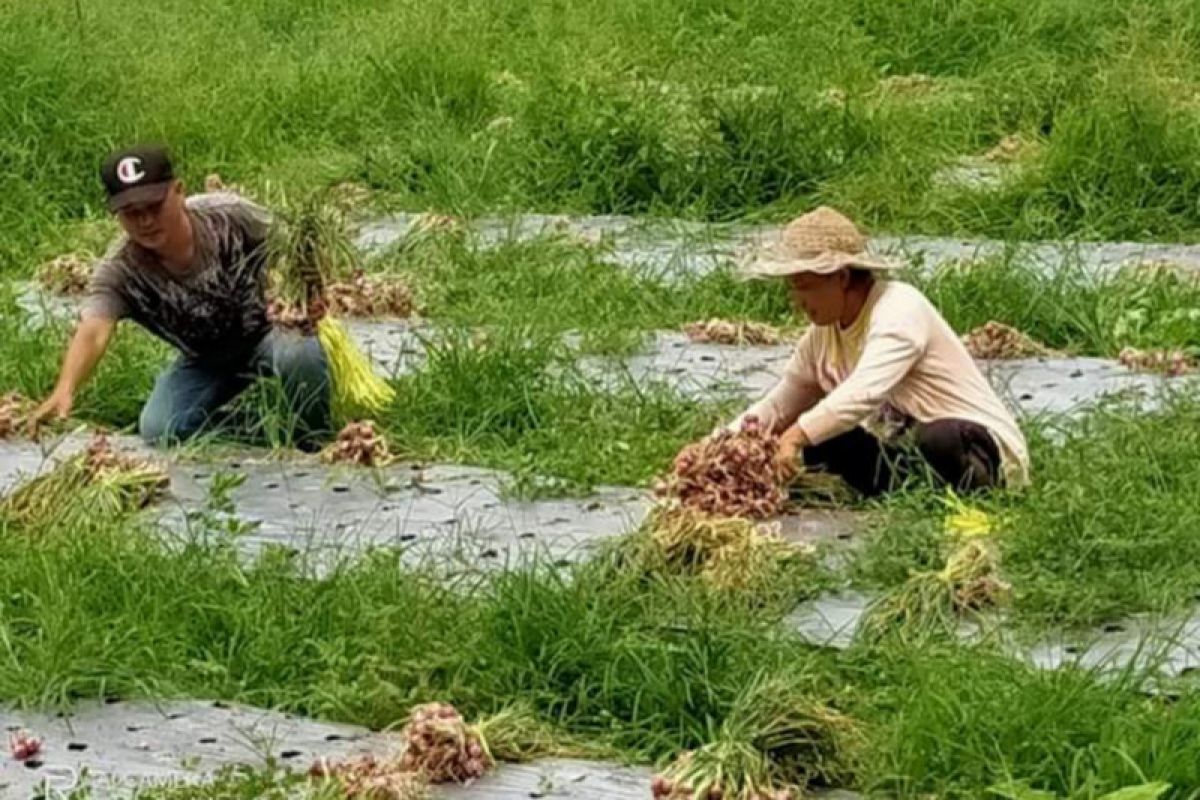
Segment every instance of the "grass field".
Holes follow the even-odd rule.
[[[98,214],[97,162],[108,147],[133,140],[160,139],[175,147],[186,179],[195,187],[209,171],[251,185],[307,186],[353,179],[380,191],[386,203],[469,212],[497,208],[679,214],[708,218],[778,216],[820,200],[840,204],[876,228],[1006,235],[1188,238],[1198,231],[1197,11],[1188,0],[1130,3],[1108,0],[923,0],[911,3],[760,0],[619,0],[609,3],[511,2],[426,4],[364,0],[275,0],[138,3],[126,0],[39,3],[5,0],[0,59],[6,79],[0,89],[0,258],[5,272],[26,273],[32,261],[78,239],[74,225]],[[933,176],[962,158],[985,153],[1012,134],[1032,143],[1002,187],[986,192],[943,186]]]
[[[101,213],[96,163],[110,145],[151,138],[171,143],[189,187],[212,172],[262,193],[356,182],[373,190],[367,213],[430,209],[462,215],[555,211],[775,221],[821,201],[843,207],[874,230],[1018,237],[1193,240],[1200,231],[1200,5],[1182,0],[911,0],[650,0],[413,3],[407,0],[0,1],[0,279],[26,279],[41,260],[73,248],[99,253],[115,228]],[[730,595],[693,580],[638,573],[608,551],[570,568],[537,563],[449,580],[436,566],[406,566],[391,549],[352,557],[315,579],[304,556],[271,549],[250,564],[237,556],[235,537],[210,514],[169,545],[139,517],[70,511],[32,527],[0,518],[0,703],[53,708],[103,696],[220,698],[381,728],[397,722],[415,702],[449,700],[474,717],[521,702],[558,734],[640,763],[658,763],[711,740],[748,690],[771,677],[856,719],[863,734],[846,787],[874,796],[1094,800],[1129,784],[1168,781],[1172,800],[1200,796],[1200,704],[1187,676],[1164,691],[1149,670],[1035,669],[992,637],[973,644],[947,636],[863,638],[843,653],[812,647],[785,620],[797,603],[837,587],[887,594],[946,562],[945,495],[917,483],[887,501],[851,504],[871,525],[847,564],[795,567],[769,593]],[[600,484],[646,487],[680,449],[741,408],[725,395],[689,398],[664,382],[596,381],[580,357],[631,355],[658,332],[716,316],[797,328],[780,285],[737,281],[730,266],[668,282],[652,269],[614,267],[603,248],[553,235],[482,250],[455,233],[419,238],[376,254],[366,267],[410,283],[424,319],[425,364],[392,380],[398,397],[377,422],[403,458],[497,467],[516,496],[585,495]],[[1033,453],[1034,485],[977,501],[997,521],[995,538],[1013,595],[1003,629],[1024,644],[1060,627],[1095,626],[1136,612],[1185,613],[1200,595],[1200,391],[1183,381],[1156,408],[1116,399],[1077,419],[1022,419]],[[1123,347],[1200,349],[1200,283],[1163,270],[1092,274],[1068,256],[1053,271],[1007,255],[972,267],[907,272],[960,334],[997,319],[1064,353],[1114,359]],[[75,409],[81,421],[130,430],[168,350],[128,324]],[[10,287],[0,288],[0,390],[42,397],[54,382],[70,323],[31,324]],[[196,789],[155,792],[159,799],[288,797],[283,775],[251,774]],[[245,399],[258,443],[289,444],[269,386]],[[947,183],[944,171],[981,157],[1004,177],[991,189]]]

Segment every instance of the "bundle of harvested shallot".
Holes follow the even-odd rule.
[[[859,723],[810,695],[812,690],[795,677],[767,677],[756,680],[736,700],[714,741],[694,751],[686,752],[652,780],[652,797],[673,800],[692,800],[697,797],[725,800],[799,800],[812,785],[835,786],[851,781],[863,745]]]
[[[55,468],[24,483],[0,500],[0,515],[13,522],[29,525],[72,511],[92,515],[99,513],[120,514],[144,508],[160,496],[169,487],[169,476],[162,467],[147,460],[119,452],[103,434],[97,434],[84,451],[58,464]]]
[[[701,441],[688,446],[675,459],[673,473],[656,485],[656,494],[661,497],[677,500],[681,506],[721,517],[767,518],[781,513],[787,501],[786,484],[792,475],[777,462],[778,438],[754,417],[744,418],[739,430],[722,429]]]
[[[779,584],[789,566],[812,559],[816,552],[813,548],[788,542],[779,535],[778,526],[737,518],[721,518],[669,503],[660,505],[652,510],[641,530],[630,541],[640,567],[648,572],[658,572],[685,577],[698,577],[717,589],[761,591]]]
[[[1011,588],[999,575],[999,554],[994,544],[983,538],[970,538],[950,554],[944,569],[916,573],[897,589],[877,602],[869,611],[864,621],[863,630],[868,637],[879,638],[893,632],[919,632],[953,630],[961,616],[1001,606],[1010,598]]]
[[[401,733],[404,749],[399,762],[403,770],[420,774],[431,783],[468,782],[483,776],[494,764],[494,760],[478,728],[467,724],[454,706],[441,703],[431,703],[414,707]]]

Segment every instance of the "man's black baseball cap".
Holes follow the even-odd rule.
[[[158,146],[138,146],[116,151],[107,157],[101,167],[101,177],[108,195],[107,206],[112,213],[133,205],[158,203],[165,198],[174,179],[173,169],[165,148]]]

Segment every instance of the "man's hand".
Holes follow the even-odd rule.
[[[59,421],[67,419],[70,415],[75,398],[68,392],[57,389],[35,410],[28,420],[29,432],[31,437],[36,436],[41,425],[48,420]]]
[[[801,449],[810,445],[802,429],[797,425],[792,425],[780,435],[777,454],[777,463],[785,475],[792,476],[797,470],[797,462]]]

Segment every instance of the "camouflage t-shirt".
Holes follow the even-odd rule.
[[[266,243],[271,217],[265,209],[237,195],[220,193],[191,196],[186,200],[196,242],[195,258],[187,271],[171,270],[154,254],[122,236],[94,269],[83,313],[115,320],[130,318],[187,356],[213,365],[244,362],[271,328],[266,311]]]

